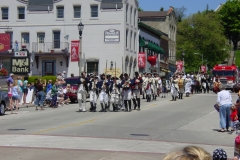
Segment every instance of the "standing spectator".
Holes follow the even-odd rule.
[[[47,86],[46,93],[48,93],[52,88],[52,80],[49,80]]]
[[[9,101],[9,105],[8,110],[11,109],[12,111],[12,91],[13,81],[14,75],[12,72],[9,77],[9,79],[8,77],[6,81],[8,88],[8,93]]]
[[[40,106],[42,111],[43,109],[44,111],[43,107],[43,104],[45,95],[43,91],[43,84],[41,84],[40,80],[37,81],[36,90],[37,88],[36,100],[35,104],[36,106],[36,110],[38,110],[38,106]]]
[[[26,103],[26,99],[28,92],[28,77],[24,77],[23,88],[23,105],[27,104]]]
[[[52,95],[52,100],[51,104],[53,108],[57,108],[57,94],[58,90],[57,87],[58,81],[55,81],[54,85],[52,87],[52,93],[51,91]]]
[[[62,74],[61,74],[63,79],[66,78],[66,71],[63,71]]]
[[[229,125],[230,117],[230,108],[232,105],[232,99],[231,95],[229,91],[225,90],[225,88],[221,87],[220,91],[217,95],[217,103],[220,107],[219,113],[220,115],[220,124],[221,130],[220,128],[219,132],[225,132],[225,131]],[[229,121],[226,121],[227,120]]]
[[[12,97],[13,103],[16,108],[16,114],[18,114],[19,103],[21,99],[20,96],[19,92],[20,94],[20,89],[18,85],[18,82],[16,81],[15,80],[13,85],[12,92]]]
[[[21,102],[23,94],[23,86],[22,77],[20,76],[16,78],[18,79],[18,80],[19,94],[21,100],[19,101]]]
[[[14,51],[17,51],[15,52],[19,51],[19,48],[17,40],[16,40],[14,44]]]

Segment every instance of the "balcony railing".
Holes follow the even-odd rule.
[[[27,50],[31,51],[31,45],[29,43],[25,43],[17,42],[18,43],[14,42],[13,42],[11,46],[12,49],[17,52],[18,51],[19,51],[24,48],[29,49]]]
[[[42,43],[34,42],[32,44],[32,48],[34,52],[44,53],[49,52],[60,52],[60,51],[62,52],[63,50],[68,51],[69,49],[69,43],[67,42],[46,42]]]

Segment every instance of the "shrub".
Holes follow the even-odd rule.
[[[36,80],[37,79],[41,79],[43,77],[39,76],[29,76],[28,79],[28,83],[30,83],[34,82],[35,84]]]
[[[45,77],[37,76],[30,76],[29,75],[28,80],[29,83],[34,82],[35,84],[36,80],[37,79],[41,79],[42,81],[45,80],[48,82],[50,80],[52,80],[53,83],[55,83],[57,77],[55,76],[43,76]]]
[[[52,84],[55,83],[55,82],[57,78],[56,76],[46,76],[42,77],[43,81],[45,79],[47,83],[49,80],[52,80]]]
[[[8,74],[7,70],[5,68],[1,68],[3,69],[0,69],[0,76],[7,76]]]

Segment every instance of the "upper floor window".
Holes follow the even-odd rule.
[[[133,8],[131,6],[130,15],[130,24],[132,24],[132,14]]]
[[[74,18],[81,18],[81,6],[73,6],[74,10]]]
[[[8,8],[1,8],[2,14],[2,20],[8,20]]]
[[[128,3],[126,6],[126,22],[128,22]]]
[[[57,18],[64,18],[64,6],[58,6],[57,9]]]
[[[22,33],[21,36],[21,43],[29,43],[29,33]]]
[[[134,26],[136,26],[136,22],[138,18],[137,16],[136,18],[137,14],[137,10],[135,8],[134,15]]]
[[[91,5],[91,17],[98,17],[98,5]]]
[[[25,7],[18,7],[18,19],[25,19]]]

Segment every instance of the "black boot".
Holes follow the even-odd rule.
[[[104,110],[103,103],[99,103],[101,104],[101,110],[98,112],[104,112]]]
[[[112,103],[113,111],[114,113],[116,110],[116,108],[114,103]]]
[[[131,104],[131,100],[128,100],[129,110],[130,113],[132,111]]]
[[[140,110],[140,98],[137,98],[137,100],[138,110]]]
[[[106,111],[110,112],[108,105],[109,104],[105,104],[105,107],[104,112],[108,112]]]
[[[174,101],[176,101],[177,97],[176,95],[174,98]]]
[[[136,101],[136,99],[132,99],[134,106],[134,110],[135,110],[137,106]]]
[[[175,99],[173,95],[172,96],[172,100],[170,101],[174,101]]]
[[[96,112],[96,102],[93,106],[93,108],[92,112]]]
[[[143,93],[143,98],[141,99],[145,99],[145,95]]]
[[[127,100],[124,100],[125,111],[127,112],[128,110]]]
[[[93,110],[93,102],[90,102],[90,107],[89,112],[92,112]]]
[[[180,99],[183,99],[183,93],[180,94]]]

